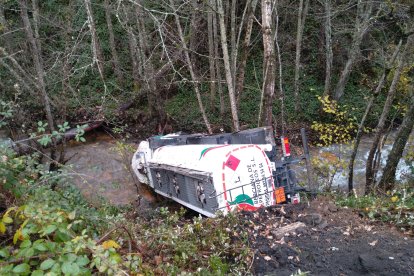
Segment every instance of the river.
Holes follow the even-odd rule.
[[[65,168],[65,172],[72,176],[75,185],[82,191],[83,195],[93,202],[97,202],[104,200],[116,205],[122,205],[137,202],[137,188],[138,182],[131,173],[130,168],[130,163],[133,153],[133,151],[138,145],[130,143],[131,150],[126,152],[121,151],[117,144],[117,140],[110,135],[100,131],[92,131],[92,133],[88,134],[86,143],[80,143],[73,141],[69,142],[66,151],[66,156],[69,160]],[[333,145],[328,147],[313,147],[311,150],[311,157],[315,159],[319,159],[331,167],[340,160],[347,167],[351,149],[349,145]],[[373,139],[369,136],[364,136],[361,142],[355,164],[355,174],[354,181],[356,189],[360,191],[364,187],[365,179],[365,162]],[[340,169],[334,174],[330,174],[329,177],[333,176],[332,183],[332,188],[337,188],[344,189],[347,185],[347,169]],[[397,169],[397,181],[404,181],[413,176],[409,166],[402,158]],[[392,132],[389,136],[383,148],[381,165],[384,166],[393,143],[396,133]],[[143,199],[144,205],[154,201],[154,197],[149,192],[144,190]],[[305,181],[304,166],[295,167],[299,180]],[[319,178],[317,183],[321,186],[330,180]],[[410,147],[414,146],[412,134],[410,141]],[[3,132],[3,142],[6,136]]]

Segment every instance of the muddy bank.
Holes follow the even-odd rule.
[[[412,236],[401,234],[387,225],[373,224],[350,209],[339,209],[332,203],[325,201],[314,201],[309,206],[304,204],[298,205],[273,206],[255,213],[242,213],[244,223],[240,230],[249,232],[249,244],[256,251],[252,263],[252,270],[255,275],[290,275],[298,271],[307,272],[312,275],[414,275],[414,241]],[[276,230],[299,222],[303,225],[295,230],[288,232],[281,237]]]

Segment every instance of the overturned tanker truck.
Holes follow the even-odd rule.
[[[163,136],[154,136],[140,143],[132,161],[132,167],[140,182],[152,187],[154,191],[206,216],[213,217],[219,212],[226,214],[233,210],[255,210],[259,208],[286,202],[296,203],[300,201],[299,191],[304,189],[299,186],[291,165],[304,159],[307,165],[310,157],[306,142],[305,130],[302,130],[302,140],[304,148],[304,154],[295,158],[291,157],[289,144],[287,138],[281,137],[280,149],[275,142],[272,127],[263,127],[232,133],[224,133],[215,135],[193,134],[171,134]]]

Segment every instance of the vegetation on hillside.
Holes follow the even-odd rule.
[[[125,137],[141,138],[178,131],[215,133],[268,125],[273,126],[277,136],[293,134],[303,125],[311,129],[315,144],[325,145],[350,143],[353,147],[349,164],[336,155],[328,161],[313,159],[318,184],[330,189],[334,175],[339,169],[348,170],[348,197],[336,199],[339,204],[356,208],[373,220],[391,222],[405,229],[413,226],[412,178],[402,186],[396,183],[396,166],[403,157],[414,176],[414,151],[409,141],[414,125],[414,6],[411,0],[358,1],[224,0],[189,1],[171,0],[153,1],[147,0],[119,1],[101,0],[0,0],[0,127],[12,141],[0,142],[0,275],[31,275],[146,273],[175,274],[181,272],[200,274],[247,273],[254,259],[244,234],[233,231],[238,219],[237,215],[214,219],[183,218],[184,214],[161,208],[146,218],[134,216],[133,210],[106,205],[93,206],[84,199],[61,168],[67,160],[65,149],[68,139],[84,140],[83,135],[91,124],[105,127]],[[370,131],[373,137],[366,163],[366,196],[354,194],[353,168],[361,137]],[[400,127],[381,176],[381,151],[389,130]]]
[[[167,208],[161,208],[144,217],[136,217],[132,208],[119,208],[105,204],[94,206],[87,202],[76,188],[70,185],[70,178],[62,174],[48,172],[30,156],[16,156],[13,152],[0,148],[0,180],[2,184],[0,191],[1,204],[0,217],[0,275],[89,275],[100,272],[110,275],[118,275],[122,273],[147,273],[174,274],[185,271],[200,274],[246,273],[251,253],[246,243],[248,237],[234,231],[238,219],[232,216],[207,220],[200,217],[185,219],[185,211],[169,212]]]

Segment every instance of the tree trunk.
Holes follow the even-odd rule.
[[[34,89],[26,84],[28,83],[23,79],[23,77],[18,74],[14,69],[5,62],[4,62],[3,58],[0,58],[0,64],[8,70],[14,77],[23,88],[25,88],[26,91],[30,93]],[[2,49],[0,46],[0,51],[1,53]]]
[[[325,97],[327,95],[331,96],[330,87],[331,89],[331,77],[333,61],[332,40],[331,14],[331,10],[330,1],[332,0],[325,0],[324,2],[325,16],[325,23],[324,27],[325,33],[325,39],[326,63],[324,93]]]
[[[91,44],[93,55],[93,64],[95,64],[96,63],[99,73],[102,79],[104,78],[104,71],[103,64],[104,60],[102,51],[97,34],[92,9],[90,0],[84,0],[87,16],[89,29],[91,33]]]
[[[115,39],[112,22],[111,13],[111,9],[108,0],[104,0],[105,16],[108,30],[109,38],[109,43],[111,51],[112,59],[112,63],[114,72],[119,84],[123,84],[123,77],[120,65],[117,51],[116,46]]]
[[[201,1],[191,1],[192,12],[191,10],[190,31],[188,35],[189,41],[189,55],[191,60],[193,64],[193,69],[196,76],[199,76],[200,60],[197,58],[198,56],[200,44],[200,39],[205,33],[200,33],[204,27],[203,23],[204,19],[200,13],[200,9]]]
[[[282,62],[281,53],[279,43],[279,19],[278,6],[278,2],[276,2],[275,11],[276,19],[275,34],[274,38],[276,47],[277,55],[278,66],[279,90],[279,97],[281,105],[281,123],[282,135],[285,135],[286,124],[285,119],[285,96],[283,86],[283,81]],[[275,120],[274,124],[274,128],[276,131],[277,127],[277,123]]]
[[[0,4],[0,26],[2,26],[1,34],[2,33],[4,45],[7,51],[11,51],[11,47],[9,35],[8,23],[7,23],[4,12],[4,6],[1,2]]]
[[[295,65],[294,88],[295,108],[295,112],[299,112],[300,109],[299,90],[300,64],[301,48],[306,17],[308,12],[309,2],[309,0],[306,0],[305,5],[304,7],[303,2],[303,0],[300,0],[299,3],[298,20],[297,27],[296,50]]]
[[[217,26],[218,26],[216,8],[216,0],[211,0],[212,8],[214,12],[213,13],[212,21],[213,26],[214,48],[214,57],[216,68],[217,88],[218,88],[220,104],[220,116],[222,124],[224,124],[225,118],[225,101],[223,93],[222,84],[221,65],[220,60],[221,60],[219,52],[219,43],[220,39],[219,38]]]
[[[394,99],[402,70],[406,61],[405,54],[407,49],[411,43],[407,41],[404,51],[402,51],[399,58],[397,67],[395,70],[392,82],[390,86],[386,100],[384,105],[383,110],[378,123],[375,130],[375,136],[374,134],[372,145],[369,152],[366,164],[366,186],[365,193],[368,194],[372,191],[372,187],[375,182],[374,176],[375,174],[373,160],[378,147],[378,145],[384,132],[386,124],[386,121],[392,106],[392,103]]]
[[[213,13],[215,12],[212,8],[212,3],[210,3],[215,1],[216,0],[210,1],[212,0],[209,0],[209,4],[210,8],[208,11],[207,16],[208,41],[209,63],[210,87],[210,106],[214,111],[216,92],[216,84],[217,80],[216,75],[216,63],[214,53],[214,48],[215,38],[213,32]]]
[[[261,125],[266,126],[272,126],[272,112],[273,102],[275,91],[275,52],[273,39],[272,34],[272,11],[273,13],[272,1],[268,0],[262,0],[261,4],[262,16],[262,21],[263,43],[264,48],[263,83],[263,105],[261,119]]]
[[[245,77],[245,72],[247,61],[250,43],[254,19],[254,15],[256,8],[258,0],[252,0],[248,8],[247,13],[248,18],[245,33],[244,39],[242,43],[240,61],[239,61],[237,77],[236,82],[236,93],[237,105],[239,105],[241,96],[243,90]]]
[[[232,111],[233,127],[234,131],[238,132],[240,128],[239,125],[239,121],[238,117],[237,106],[234,89],[232,72],[230,63],[230,59],[228,51],[227,40],[226,28],[224,20],[224,13],[222,0],[217,0],[217,8],[219,16],[220,32],[221,36],[221,40],[225,70],[226,79],[227,83],[230,102],[231,111]]]
[[[43,62],[42,58],[41,53],[38,48],[38,43],[35,39],[31,25],[29,19],[27,9],[27,4],[26,0],[19,0],[19,4],[21,11],[21,15],[23,23],[27,38],[31,48],[32,56],[33,61],[37,75],[37,79],[39,84],[40,96],[45,110],[46,116],[51,133],[55,130],[53,116],[51,111],[50,100],[48,96],[46,91],[46,87],[44,79],[44,71]]]
[[[355,26],[355,30],[353,34],[352,43],[350,48],[348,52],[348,59],[343,70],[342,71],[339,79],[335,89],[334,98],[337,101],[343,96],[345,87],[348,81],[350,75],[352,71],[353,67],[360,52],[360,46],[363,38],[368,31],[371,18],[372,2],[368,2],[366,3],[362,0],[358,0],[356,24]]]
[[[236,23],[237,25],[236,18],[236,6],[237,0],[231,0],[230,21],[230,32],[231,52],[231,56],[230,60],[231,64],[231,70],[233,83],[233,87],[235,87],[236,65],[237,48],[236,43]]]
[[[138,91],[140,76],[142,72],[141,72],[138,60],[139,53],[138,55],[137,50],[137,40],[130,27],[129,26],[127,27],[128,43],[129,49],[131,62],[132,66],[132,75],[134,83],[134,91]]]
[[[140,56],[143,77],[148,89],[148,103],[150,108],[150,112],[153,116],[156,112],[160,125],[165,125],[167,117],[164,107],[164,100],[162,96],[159,91],[159,88],[155,80],[155,74],[154,65],[151,59],[150,50],[148,44],[148,36],[144,20],[145,14],[143,13],[141,1],[137,1],[136,6],[136,11],[138,30],[138,38],[139,48],[137,52]]]
[[[367,119],[368,115],[371,111],[374,102],[377,97],[380,93],[384,85],[386,77],[390,71],[390,67],[393,65],[401,47],[402,41],[400,41],[395,50],[389,62],[386,61],[384,71],[379,79],[378,84],[374,92],[370,98],[367,104],[365,111],[358,128],[356,136],[354,140],[353,149],[350,159],[349,163],[348,186],[348,194],[351,195],[353,190],[353,172],[354,164],[358,149],[360,141],[362,137],[364,131],[366,119]]]
[[[42,55],[40,47],[40,41],[34,36],[31,24],[30,23],[27,10],[27,0],[20,0],[19,4],[21,11],[21,16],[26,34],[27,38],[31,48],[32,56],[33,61],[37,75],[37,79],[39,84],[40,96],[46,115],[50,132],[51,133],[55,132],[54,120],[51,109],[50,100],[48,95],[47,95],[45,82],[44,77],[45,76]],[[56,160],[56,140],[52,138],[52,147],[50,153],[50,158],[51,162],[49,166],[49,170],[54,171],[57,167]]]
[[[1,64],[17,79],[21,86],[22,86],[26,89],[29,94],[34,95],[39,95],[35,93],[33,92],[35,91],[39,91],[40,89],[39,84],[35,81],[37,80],[32,79],[31,75],[22,68],[13,56],[9,55],[9,54],[5,49],[0,47],[0,55],[4,56],[0,59]],[[7,59],[10,60],[14,67],[13,69],[13,67],[9,65],[3,60]]]
[[[395,183],[395,177],[397,166],[402,156],[403,152],[413,128],[414,124],[414,84],[411,83],[410,88],[410,99],[409,108],[404,118],[399,130],[391,151],[388,157],[386,165],[384,169],[382,177],[378,185],[386,191],[393,190]]]
[[[62,71],[62,93],[65,98],[69,96],[69,91],[74,89],[71,86],[69,78],[70,78],[70,74],[72,66],[70,61],[72,57],[71,56],[71,52],[74,51],[77,46],[73,46],[71,36],[73,31],[72,26],[74,18],[74,12],[75,12],[74,8],[76,0],[69,0],[67,21],[65,23],[66,27],[64,31],[64,41],[65,45],[63,66]],[[59,110],[64,121],[66,116],[66,111],[67,105],[65,100],[63,100]],[[61,154],[61,159],[65,158]],[[62,143],[65,144],[65,141]]]
[[[182,29],[180,21],[179,16],[175,7],[173,0],[170,0],[170,4],[173,9],[174,9],[174,13],[176,24],[178,31],[179,37],[181,41],[182,47],[184,49],[184,53],[187,65],[193,82],[193,84],[201,113],[205,124],[209,134],[212,134],[212,131],[211,126],[207,117],[205,109],[203,104],[199,87],[199,82],[198,78],[195,73],[193,66],[193,64],[190,58],[189,52],[187,46]]]
[[[40,53],[42,53],[41,48],[41,46],[39,38],[40,37],[39,34],[39,13],[37,0],[31,0],[32,4],[33,25],[34,29],[34,36]]]

